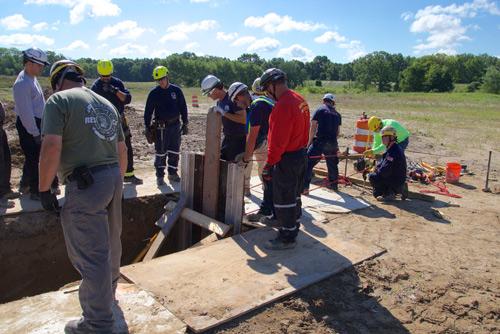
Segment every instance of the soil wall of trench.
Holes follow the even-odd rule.
[[[80,275],[73,267],[68,258],[60,218],[44,211],[36,211],[0,216],[0,304],[26,297],[57,290],[66,284],[81,279]],[[158,195],[146,197],[128,199],[123,201],[122,259],[121,266],[132,263],[146,246],[150,238],[159,230],[155,223],[165,212],[164,205],[171,200],[177,200],[177,195]],[[175,252],[175,242],[167,240],[159,255]]]

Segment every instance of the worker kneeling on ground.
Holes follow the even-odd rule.
[[[373,188],[373,196],[379,200],[386,201],[394,200],[397,193],[401,193],[403,201],[408,195],[408,190],[406,182],[406,160],[404,152],[397,143],[397,136],[396,129],[391,126],[385,126],[381,131],[382,142],[387,148],[383,155],[383,159],[375,168],[373,172],[369,174],[369,180]]]

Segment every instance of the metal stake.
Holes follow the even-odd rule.
[[[489,177],[490,169],[491,159],[492,151],[489,151],[489,155],[488,164],[486,180],[485,187],[483,190],[483,192],[491,192],[490,188],[488,186]]]

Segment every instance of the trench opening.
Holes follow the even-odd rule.
[[[68,259],[61,223],[59,218],[44,211],[22,212],[18,214],[0,216],[0,303],[5,303],[23,298],[57,290],[67,284],[82,279]],[[121,266],[131,264],[134,260],[144,249],[152,236],[159,230],[155,223],[165,212],[164,205],[170,201],[178,201],[180,195],[176,194],[162,195],[125,199],[122,206],[123,227],[122,234],[122,253]],[[172,233],[162,247],[158,256],[169,254],[178,250],[176,237],[177,233]]]

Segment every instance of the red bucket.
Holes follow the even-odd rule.
[[[459,181],[462,165],[457,163],[447,163],[446,166],[446,182],[449,183],[458,183]]]

